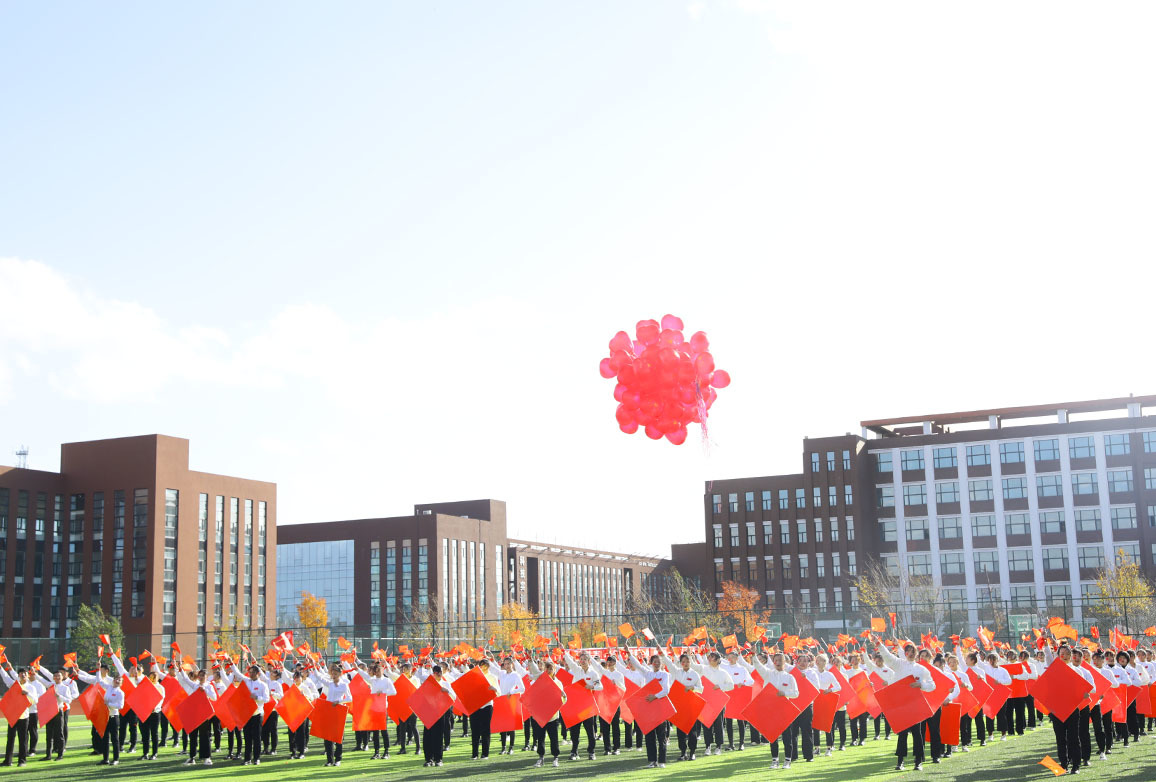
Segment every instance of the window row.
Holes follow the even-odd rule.
[[[828,472],[836,470],[836,451],[826,451],[826,468]],[[841,458],[842,470],[851,470],[851,452],[848,450],[842,450]],[[817,451],[810,454],[812,472],[816,473],[820,472],[820,455]]]
[[[1039,511],[1038,524],[1040,534],[1067,534],[1066,511],[1062,510]],[[1098,532],[1102,530],[1100,508],[1083,508],[1073,511],[1076,532]],[[1137,528],[1136,508],[1132,506],[1110,507],[1110,519],[1113,530],[1131,530]],[[997,518],[995,514],[976,514],[969,517],[972,538],[996,536],[997,531]],[[962,518],[958,516],[947,516],[933,519],[939,540],[963,538]],[[1006,536],[1032,534],[1031,518],[1029,513],[1008,513],[1003,516]],[[904,519],[905,539],[910,541],[929,540],[932,521],[926,518]],[[879,521],[879,531],[882,542],[893,542],[897,540],[897,521],[892,518]],[[1147,506],[1149,525],[1156,527],[1156,506]]]
[[[1060,442],[1058,438],[1043,438],[1032,441],[1032,449],[1035,462],[1051,462],[1060,460]],[[1096,445],[1094,435],[1068,437],[1069,459],[1096,458]],[[999,459],[1001,464],[1013,464],[1026,462],[1026,447],[1023,441],[998,442]],[[1130,455],[1130,436],[1126,433],[1104,435],[1104,450],[1106,456]],[[990,465],[992,456],[991,444],[965,445],[965,457],[967,466],[981,466]],[[953,446],[932,448],[933,466],[937,469],[952,469],[958,467],[958,449]],[[924,452],[922,448],[900,450],[900,465],[902,470],[925,470]],[[883,451],[875,454],[876,471],[880,473],[892,473],[894,468],[892,452]],[[1156,453],[1156,432],[1142,432],[1143,449],[1145,453]]]
[[[764,511],[771,511],[776,501],[771,490],[762,490],[760,498],[756,500],[756,492],[746,491],[740,504],[739,493],[728,493],[725,505],[722,494],[712,494],[712,509],[714,514],[721,514],[725,509],[732,513],[737,513],[741,507],[747,512],[755,512],[757,505]],[[793,490],[781,489],[777,491],[777,505],[779,510],[786,510],[792,508],[792,497],[794,507],[801,509],[807,507],[806,489],[798,488]],[[812,488],[811,507],[820,508],[824,506],[824,493],[827,507],[837,507],[840,494],[839,486],[829,486],[825,489],[816,486]],[[854,503],[853,485],[845,484],[842,488],[842,501],[845,506],[850,506]]]
[[[1107,486],[1110,494],[1126,493],[1134,490],[1133,472],[1131,467],[1107,470]],[[1062,477],[1057,472],[1035,476],[1036,497],[1059,497],[1063,495]],[[1098,495],[1098,477],[1095,471],[1073,473],[1071,477],[1072,492],[1074,496]],[[1026,499],[1028,495],[1028,478],[1023,475],[1001,478],[1001,493],[1004,500]],[[995,495],[993,478],[968,480],[968,496],[970,502],[993,501]],[[926,483],[902,484],[903,506],[919,506],[927,504],[928,492]],[[937,504],[960,503],[960,487],[958,481],[940,481],[935,483],[935,495]],[[894,507],[896,497],[894,485],[877,485],[876,490],[876,506],[880,508]],[[1145,489],[1156,490],[1156,467],[1144,468]]]
[[[782,521],[778,523],[778,541],[780,545],[788,545],[794,541],[801,544],[808,543],[812,529],[815,543],[824,543],[825,530],[830,542],[839,542],[842,533],[847,541],[855,541],[855,526],[853,517],[848,517],[841,522],[839,519]],[[744,526],[745,542],[746,546],[757,546],[760,539],[765,547],[775,544],[775,522],[765,521],[760,524],[755,522],[746,522]],[[728,524],[729,542],[730,547],[737,547],[742,544],[743,536],[740,532],[740,525],[736,523]],[[722,548],[724,544],[723,525],[716,523],[713,527],[714,548]],[[844,528],[841,533],[841,523]]]
[[[744,562],[734,557],[728,562],[715,560],[716,583],[727,580],[740,581],[750,585],[756,584],[761,577],[768,582],[775,578],[777,564],[779,573],[784,581],[789,581],[794,577],[806,579],[812,576],[818,578],[849,576],[857,576],[856,552],[847,552],[845,566],[843,556],[838,552],[828,554],[822,553],[813,554],[782,555],[777,559],[772,556],[764,556],[761,560],[750,558]]]

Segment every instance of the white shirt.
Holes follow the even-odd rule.
[[[720,663],[719,669],[730,675],[733,687],[746,686],[753,686],[754,682],[748,669],[740,664],[736,664],[732,665],[728,660]]]
[[[763,678],[766,686],[773,687],[789,699],[796,698],[799,696],[798,680],[788,670],[779,671],[773,668],[765,668],[760,667],[760,674]]]
[[[909,661],[904,658],[902,659],[893,654],[885,646],[879,645],[878,650],[885,661],[893,672],[895,678],[891,683],[901,680],[909,676],[913,677],[921,690],[925,692],[934,691],[935,687],[931,673],[917,661]]]
[[[515,672],[508,672],[502,671],[498,678],[499,694],[503,696],[513,694],[525,692],[525,686],[521,677]]]
[[[314,671],[310,673],[310,679],[317,688],[320,694],[324,694],[327,700],[332,704],[348,703],[352,702],[352,694],[343,677],[338,677],[337,683],[327,677],[323,677]]]
[[[816,671],[819,683],[818,689],[822,692],[839,692],[841,689],[841,685],[833,673],[829,670],[825,670],[821,672]]]
[[[375,694],[396,695],[397,693],[394,683],[388,676],[374,677],[367,672],[357,667],[356,672],[368,685],[371,694]]]
[[[571,673],[576,681],[581,680],[585,682],[587,689],[594,691],[602,690],[603,687],[600,674],[592,665],[584,671],[580,665],[567,655],[565,659],[568,669]]]

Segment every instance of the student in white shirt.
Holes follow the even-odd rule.
[[[559,748],[558,735],[561,715],[557,712],[548,719],[544,725],[539,723],[537,719],[530,717],[534,734],[534,741],[537,747],[538,758],[534,765],[535,769],[542,767],[545,755],[545,742],[549,736],[554,767],[558,767]],[[556,679],[556,669],[554,663],[549,660],[544,660],[540,669],[533,659],[529,659],[529,674],[535,683],[544,675],[563,693],[563,703],[565,699],[565,692],[560,682]]]
[[[436,719],[433,725],[424,726],[422,744],[425,751],[425,767],[442,767],[446,743],[447,724],[446,715],[452,715],[452,707],[441,718]],[[431,667],[430,676],[446,694],[453,698],[455,694],[443,673],[440,665],[436,664]]]
[[[863,658],[864,668],[868,675],[874,674],[880,678],[886,685],[895,682],[895,673],[885,665],[883,658],[876,652],[873,656],[864,654]],[[874,718],[874,733],[873,740],[879,740],[881,720],[884,728],[884,740],[889,739],[892,731],[885,715],[881,714]],[[861,741],[863,737],[861,733]]]
[[[955,679],[957,683],[955,691],[948,701],[955,702],[964,689],[971,691],[973,687],[970,679],[963,668],[959,664],[959,659],[954,653],[946,656],[947,673]],[[967,713],[961,711],[960,720],[959,747],[961,752],[968,752],[971,739],[971,729],[972,721]]]
[[[660,688],[657,693],[646,696],[647,701],[659,700],[668,696],[672,681],[670,674],[665,671],[661,670],[661,659],[657,654],[650,657],[649,668],[642,666],[632,655],[628,654],[627,662],[641,677],[643,687],[656,680],[660,683]],[[648,768],[665,768],[667,728],[668,723],[662,722],[645,735],[648,760]]]
[[[692,661],[691,667],[705,680],[725,692],[731,691],[734,686],[732,676],[721,668],[721,657],[716,651],[712,651],[707,655],[706,664]],[[725,709],[720,711],[714,722],[703,731],[704,743],[707,748],[707,755],[722,753],[722,735],[725,713]]]
[[[244,756],[243,765],[259,765],[261,752],[261,728],[264,716],[264,704],[270,700],[269,687],[262,679],[259,666],[252,662],[247,670],[247,675],[243,675],[236,665],[232,664],[231,677],[233,681],[247,688],[257,707],[243,726],[244,748]]]
[[[347,680],[340,665],[330,664],[327,673],[317,670],[310,672],[310,679],[327,701],[332,704],[347,704],[352,702],[352,694],[349,688]],[[343,748],[343,743],[333,742],[325,739],[326,766],[340,766]]]
[[[384,674],[381,663],[373,660],[367,669],[359,665],[353,669],[353,673],[361,677],[369,687],[370,695],[384,695],[388,697],[398,694],[396,688],[392,680]],[[389,759],[389,731],[387,729],[370,731],[374,749],[373,760],[382,759]],[[384,742],[384,750],[381,749]]]
[[[703,687],[701,675],[691,667],[691,661],[689,655],[685,653],[681,654],[677,665],[667,657],[660,647],[658,653],[666,670],[670,673],[674,682],[678,682],[687,690],[698,694],[702,693]],[[680,755],[678,761],[695,760],[700,723],[696,720],[689,733],[685,733],[680,729],[676,728],[678,744]]]
[[[275,755],[278,743],[278,732],[279,714],[276,710],[275,706],[283,698],[284,683],[282,666],[270,666],[260,674],[261,678],[269,688],[269,696],[275,705],[263,722],[261,730],[262,755]]]
[[[737,652],[732,650],[726,654],[726,661],[720,664],[720,668],[731,677],[733,687],[749,686],[753,687],[754,683],[747,668],[740,662],[741,658]],[[727,733],[727,751],[735,750],[733,739],[733,730],[735,720],[730,717],[725,717],[725,721]],[[738,720],[739,736],[739,750],[743,750],[745,746],[746,721]]]
[[[764,666],[756,657],[753,661],[753,667],[759,672],[766,688],[773,688],[779,697],[790,699],[799,697],[799,683],[787,668],[786,656],[782,653],[776,653],[770,657],[771,667]],[[784,754],[784,768],[789,768],[797,750],[797,733],[795,724],[793,721],[783,732],[781,736],[770,740],[772,758],[771,769],[777,769],[779,765],[779,755],[778,742],[782,739]]]
[[[505,657],[501,663],[501,672],[498,676],[498,696],[504,696],[525,693],[525,686],[523,680],[515,670],[513,658]],[[504,731],[500,733],[501,747],[499,754],[512,754],[515,740],[515,731]]]
[[[563,657],[564,662],[576,682],[583,682],[585,687],[592,692],[602,690],[601,674],[591,665],[591,658],[589,653],[583,652],[579,657],[577,663],[568,655]],[[570,761],[578,761],[578,747],[580,736],[580,731],[585,731],[587,739],[587,753],[589,761],[595,759],[595,739],[594,735],[596,718],[591,717],[570,727],[571,752]]]
[[[986,660],[979,661],[979,666],[989,678],[1000,684],[1010,688],[1012,684],[1011,676],[1006,669],[1000,666],[998,657],[993,651],[986,656]],[[1001,741],[1006,741],[1007,735],[1011,729],[1008,723],[1008,710],[1005,706],[1000,709],[994,721],[988,717],[986,721],[987,732],[989,736],[994,736],[994,732],[998,729],[1001,734]]]
[[[619,707],[609,721],[599,716],[599,724],[603,740],[605,755],[619,755],[621,745],[621,711]],[[622,672],[617,669],[617,657],[609,656],[603,665],[596,657],[591,657],[591,665],[603,680],[603,688],[608,687],[604,679],[609,679],[612,685],[623,691],[625,690],[624,678]],[[626,748],[631,750],[631,742],[633,730],[629,729],[626,733]]]
[[[22,767],[26,765],[26,759],[28,752],[28,730],[29,710],[26,709],[14,723],[9,724],[7,735],[5,759],[0,766],[11,766],[14,743],[18,743],[18,766]],[[28,674],[28,669],[23,668],[14,671],[11,665],[6,662],[0,669],[0,677],[9,688],[18,688],[23,691],[31,707],[32,691],[27,686],[26,681]]]
[[[843,688],[828,666],[828,657],[820,652],[815,659],[815,671],[819,684],[818,688],[821,693],[838,693]],[[826,756],[831,756],[833,752],[834,734],[837,729],[840,735],[838,750],[843,752],[846,739],[846,715],[845,710],[837,710],[834,716],[831,730],[826,733]]]
[[[913,689],[919,689],[925,692],[934,691],[934,681],[929,671],[917,662],[916,647],[908,642],[903,648],[904,658],[892,654],[882,643],[877,645],[876,650],[893,672],[896,683],[908,677],[913,679],[910,685]],[[903,761],[907,753],[908,736],[913,741],[913,754],[916,771],[921,770],[924,757],[924,726],[922,722],[907,728],[899,734],[896,753],[898,759],[896,770],[903,771]]]

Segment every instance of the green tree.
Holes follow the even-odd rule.
[[[100,606],[91,606],[85,603],[79,606],[77,627],[72,631],[70,639],[72,649],[77,653],[77,660],[80,667],[87,669],[95,668],[98,658],[98,647],[102,645],[100,635],[109,635],[113,652],[122,647],[124,642],[124,635],[119,618],[105,613]]]

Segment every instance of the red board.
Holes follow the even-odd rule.
[[[674,715],[676,710],[669,698],[661,698],[648,702],[647,697],[661,691],[662,687],[657,679],[653,679],[626,699],[635,718],[635,723],[643,734],[650,733],[654,728]]]
[[[931,664],[921,661],[921,665],[930,672],[936,689],[924,695],[933,710],[936,710],[947,700],[958,681],[952,676],[942,671]]]
[[[704,690],[702,694],[705,704],[703,709],[699,716],[699,721],[706,727],[710,727],[727,706],[729,701],[729,694],[708,680],[703,679]]]
[[[684,685],[679,682],[673,682],[668,696],[675,709],[675,713],[669,721],[684,733],[690,733],[705,706],[705,699],[697,693],[686,689]]]
[[[1127,724],[1127,705],[1125,693],[1117,692],[1117,702],[1112,710],[1112,718],[1114,723],[1123,724]],[[1115,689],[1120,690],[1125,689],[1121,687]]]
[[[166,709],[174,699],[184,700],[188,695],[175,677],[167,676],[160,682],[165,691],[165,697],[164,704]]]
[[[968,668],[967,674],[973,686],[972,692],[977,704],[968,710],[968,715],[973,718],[980,713],[983,705],[992,695],[992,689],[986,678],[982,677],[973,670]]]
[[[611,678],[603,675],[602,680],[603,689],[592,692],[598,708],[598,712],[601,717],[608,722],[612,720],[615,713],[619,708],[625,694]]]
[[[1153,702],[1151,696],[1151,685],[1139,687],[1139,691],[1136,700],[1136,709],[1138,714],[1147,717],[1153,717]]]
[[[493,702],[493,711],[490,728],[491,733],[513,732],[521,729],[524,721],[521,716],[521,702],[519,693],[496,697]]]
[[[20,687],[15,685],[10,687],[0,701],[0,708],[11,727],[20,720],[25,711],[29,709],[33,701]]]
[[[798,709],[800,713],[812,704],[819,694],[818,688],[814,686],[799,668],[793,668],[790,672],[792,676],[798,684],[799,690],[799,694],[796,698],[790,699],[794,706]]]
[[[1011,691],[1010,697],[1017,698],[1025,697],[1029,694],[1027,687],[1028,680],[1016,679],[1017,675],[1024,673],[1024,664],[1016,662],[1002,666],[1009,674],[1012,678]]]
[[[467,715],[491,703],[496,694],[491,683],[482,673],[480,667],[474,667],[451,683],[451,687],[457,695]]]
[[[408,699],[417,688],[407,676],[399,676],[394,682],[396,694],[389,698],[389,717],[397,724],[404,722],[413,712],[408,703]]]
[[[229,686],[223,691],[219,693],[217,699],[212,702],[212,706],[214,714],[220,722],[223,730],[233,730],[239,727],[236,723],[235,719],[229,706],[229,702],[236,691],[236,688]]]
[[[627,700],[633,693],[637,692],[640,688],[634,681],[629,678],[624,678],[625,691],[624,696],[619,705],[620,714],[623,721],[633,724],[634,720],[633,714],[629,707]]]
[[[179,707],[188,697],[183,688],[178,685],[179,694],[171,695],[166,691],[166,696],[162,712],[172,726],[175,731],[179,733],[184,731],[184,726],[180,719],[178,712]]]
[[[775,742],[782,733],[799,715],[800,711],[791,700],[782,695],[776,687],[766,687],[757,694],[744,711],[744,719],[754,726],[767,741]]]
[[[555,671],[555,678],[562,683],[563,687],[569,686],[573,682],[573,677],[570,672],[560,665],[557,665]]]
[[[538,725],[543,727],[555,717],[563,703],[563,690],[558,681],[542,673],[536,678],[526,690],[521,699],[522,708]]]
[[[126,676],[121,678],[121,683],[120,688],[125,696],[125,706],[121,708],[120,713],[123,716],[127,716],[130,711],[128,704],[128,698],[134,691],[136,687],[130,679]]]
[[[47,725],[60,711],[60,707],[57,701],[55,689],[51,685],[37,701],[38,717],[38,721],[41,726]]]
[[[860,671],[851,676],[847,681],[851,695],[846,704],[848,718],[853,719],[868,711],[869,699],[874,702],[873,689],[869,679],[864,672]]]
[[[1088,682],[1067,663],[1057,658],[1034,683],[1032,689],[1034,698],[1044,705],[1060,721],[1066,720],[1079,705],[1093,688]]]
[[[1101,714],[1112,712],[1120,702],[1120,700],[1114,688],[1109,688],[1103,695],[1099,705],[1101,710]]]
[[[203,689],[199,688],[177,705],[177,714],[185,731],[190,732],[194,731],[203,723],[214,715],[213,703]]]
[[[973,707],[979,709],[979,704],[973,692],[961,683],[959,695],[957,697],[955,703],[959,705],[961,711],[961,715],[967,715]]]
[[[826,734],[831,731],[835,714],[838,709],[839,695],[833,692],[823,692],[818,695],[813,704],[812,728]]]
[[[408,699],[408,705],[414,712],[426,727],[430,727],[448,711],[452,708],[454,699],[442,689],[439,683],[430,675]]]
[[[566,686],[565,691],[566,699],[560,710],[560,715],[566,728],[568,729],[598,714],[598,708],[592,693],[586,686],[584,681],[577,680]]]
[[[994,719],[1007,700],[1010,695],[1010,687],[994,680],[989,677],[986,681],[992,692],[984,702],[982,708],[985,715],[990,718]]]
[[[851,688],[847,679],[838,665],[828,668],[839,684],[841,688],[837,691],[838,697],[838,708],[844,708],[855,696],[855,691]]]
[[[729,693],[728,703],[726,707],[726,718],[731,719],[740,719],[745,709],[752,701],[757,694],[753,686],[746,685],[734,687]]]
[[[955,746],[959,744],[960,734],[961,716],[963,712],[961,704],[957,703],[946,703],[941,706],[940,739],[944,745]]]
[[[276,710],[287,727],[291,731],[297,730],[300,726],[311,714],[313,706],[297,687],[292,685],[284,688],[282,697],[276,706]]]
[[[314,705],[310,718],[310,727],[309,734],[334,743],[342,743],[348,714],[348,707],[344,704],[336,704],[323,700],[317,700]]]
[[[388,696],[384,694],[372,694],[364,698],[355,698],[350,710],[353,720],[353,730],[360,731],[387,730],[389,721],[388,712]]]
[[[262,705],[262,725],[264,725],[268,720],[271,714],[275,712],[276,702],[271,698]]]
[[[125,706],[135,714],[141,722],[146,722],[155,708],[162,703],[164,695],[146,679],[141,682],[125,700]]]
[[[912,686],[917,681],[911,676],[907,676],[876,692],[876,697],[893,731],[900,732],[930,717],[935,711],[928,702],[925,693],[917,687]]]

